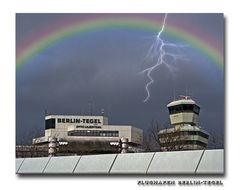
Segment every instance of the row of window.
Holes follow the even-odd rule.
[[[183,136],[186,135],[197,135],[203,137],[207,139],[209,138],[209,135],[206,134],[200,131],[181,131],[181,133]]]
[[[178,132],[168,133],[163,133],[159,135],[160,138],[173,137],[182,136],[197,135],[207,139],[209,138],[209,135],[206,134],[200,131],[176,131]]]
[[[183,105],[179,105],[168,107],[169,113],[172,114],[183,112],[193,112],[197,114],[199,114],[200,110],[200,107],[196,105],[190,104],[181,104]]]
[[[201,146],[205,148],[207,147],[207,144],[200,141],[182,140],[184,141],[175,141],[171,142],[161,143],[161,147],[166,147],[177,146],[192,145],[197,145]]]
[[[119,137],[119,131],[108,131],[92,130],[73,130],[75,131],[70,131],[68,132],[68,136],[91,136],[95,137],[99,136],[104,137]]]

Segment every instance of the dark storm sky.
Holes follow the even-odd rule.
[[[146,96],[145,85],[148,80],[145,74],[140,74],[140,71],[154,64],[154,60],[144,60],[152,41],[152,37],[157,34],[138,29],[111,28],[104,30],[93,31],[62,40],[42,52],[20,68],[16,73],[16,133],[17,143],[31,142],[32,137],[38,134],[44,134],[44,110],[56,114],[89,114],[89,106],[91,102],[94,115],[100,114],[100,109],[104,108],[111,124],[130,124],[145,130],[149,127],[151,120],[157,120],[167,125],[169,121],[166,105],[176,96],[187,93],[201,106],[200,125],[211,133],[222,134],[224,130],[224,73],[205,56],[190,46],[179,50],[187,59],[178,61],[171,65],[171,72],[165,65],[161,65],[151,74],[155,81],[150,87],[151,97],[146,103],[142,103]],[[166,24],[175,18],[185,20],[190,25],[197,26],[223,44],[224,38],[224,22],[222,14],[169,14]],[[64,15],[61,14],[16,14],[16,43],[19,43],[32,33],[52,22],[53,23]],[[163,19],[163,14],[155,14],[159,19]],[[171,39],[165,39],[173,43]]]

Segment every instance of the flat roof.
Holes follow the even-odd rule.
[[[168,104],[167,107],[176,106],[174,105],[188,104],[198,105],[199,106],[194,100],[190,99],[181,99],[179,100],[173,101]]]

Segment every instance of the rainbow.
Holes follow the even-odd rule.
[[[51,45],[60,41],[64,39],[69,38],[73,36],[92,31],[99,29],[106,29],[111,27],[128,28],[140,29],[155,32],[157,33],[162,24],[159,19],[141,16],[132,16],[131,14],[123,15],[125,14],[115,16],[112,14],[101,16],[101,13],[100,16],[93,16],[88,18],[80,19],[77,16],[75,19],[63,18],[53,24],[50,24],[41,30],[36,31],[25,39],[19,43],[17,43],[16,52],[16,69],[19,70],[22,65],[26,64],[37,55],[41,53],[45,49]],[[222,70],[224,66],[223,48],[221,43],[219,46],[219,42],[215,41],[213,37],[206,34],[199,29],[193,29],[189,26],[178,21],[175,22],[167,23],[167,27],[165,29],[165,33],[169,36],[180,40],[187,43],[197,50],[205,55]]]

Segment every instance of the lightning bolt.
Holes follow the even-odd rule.
[[[178,49],[180,48],[187,47],[187,45],[176,44],[174,43],[169,43],[165,42],[162,38],[162,33],[163,35],[166,24],[167,16],[167,12],[164,16],[164,18],[162,26],[160,30],[156,36],[154,36],[154,40],[146,56],[146,59],[150,59],[152,60],[156,59],[156,61],[154,65],[147,68],[140,72],[141,73],[146,73],[148,80],[147,85],[146,83],[145,88],[147,95],[143,102],[147,102],[151,96],[150,93],[149,87],[154,83],[154,80],[151,75],[154,70],[159,66],[163,64],[166,65],[169,70],[171,70],[171,65],[164,60],[168,57],[172,59],[173,61],[173,63],[175,63],[180,59],[185,59],[184,56],[179,53],[175,53],[173,53],[167,50],[166,49],[165,51],[166,47],[175,49],[179,52]]]

